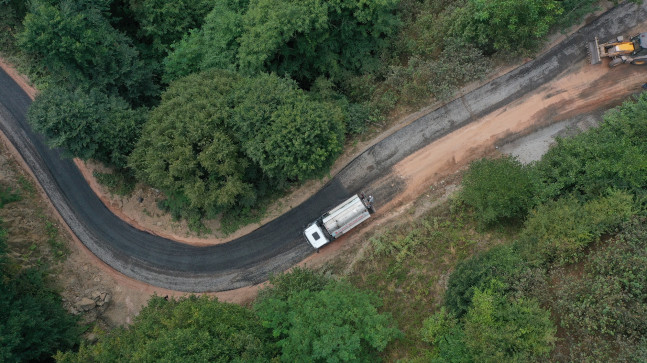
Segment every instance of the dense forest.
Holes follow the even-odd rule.
[[[222,215],[232,219],[248,217],[266,199],[290,185],[325,174],[348,140],[363,134],[397,108],[415,107],[432,99],[448,99],[461,84],[482,77],[503,54],[529,55],[540,46],[547,33],[570,25],[594,10],[594,1],[511,0],[385,0],[366,2],[343,0],[174,0],[0,0],[0,45],[3,55],[16,62],[41,90],[27,116],[34,127],[71,156],[100,161],[116,170],[112,178],[135,179],[162,190],[167,197],[160,206],[199,229],[201,218]],[[358,361],[393,360],[449,362],[552,361],[647,361],[645,313],[647,305],[647,212],[647,95],[643,95],[608,113],[601,127],[559,142],[540,162],[526,166],[511,158],[476,161],[464,175],[462,192],[454,199],[412,222],[375,235],[364,258],[348,276],[330,276],[301,268],[275,277],[249,308],[200,297],[177,299],[152,298],[132,325],[102,334],[97,343],[78,342],[82,330],[60,306],[60,298],[48,287],[46,271],[21,268],[5,256],[1,242],[2,305],[0,358],[6,361],[45,360],[54,354],[57,361]],[[7,189],[0,196],[5,203],[16,197]]]

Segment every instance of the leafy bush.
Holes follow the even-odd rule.
[[[557,23],[563,28],[567,28],[578,23],[587,15],[599,10],[598,1],[594,0],[563,0],[561,4],[563,11],[557,19]]]
[[[127,328],[118,328],[103,336],[93,345],[83,344],[77,352],[58,353],[55,358],[59,362],[122,362],[126,361],[153,362],[165,361],[174,362],[251,362],[268,361],[276,354],[268,344],[269,337],[261,325],[259,320],[251,310],[234,304],[221,302],[206,296],[199,297],[191,296],[177,300],[153,297],[135,318],[133,324]]]
[[[456,8],[453,14],[451,33],[477,46],[487,54],[491,54],[498,51],[503,51],[517,54],[535,49],[556,21],[563,10],[559,3],[549,0],[530,0],[526,1],[508,0],[466,0],[465,6]]]
[[[197,207],[193,206],[187,196],[180,192],[171,193],[166,193],[166,198],[157,201],[158,208],[163,211],[171,214],[172,218],[176,220],[186,220],[190,229],[197,232],[207,232],[206,228],[202,222],[202,218],[204,217],[204,212]]]
[[[640,200],[647,200],[647,123],[644,118],[647,113],[647,92],[643,92],[635,101],[629,101],[605,114],[603,123],[598,127],[568,139],[559,139],[556,146],[552,147],[537,165],[538,176],[541,182],[539,193],[542,200],[553,199],[572,192],[590,198],[605,194],[609,188],[625,190],[635,195]]]
[[[78,157],[85,160],[92,159],[123,169],[126,165],[127,158],[134,148],[141,131],[146,115],[146,109],[133,110],[122,98],[107,95],[98,89],[82,87],[74,89],[56,86],[45,90],[37,96],[28,111],[28,120],[35,130],[44,134],[47,138],[50,145],[54,147],[62,147],[69,156]]]
[[[10,187],[0,187],[0,208],[3,208],[6,204],[17,201],[21,200],[22,198],[20,194],[13,191],[14,190]]]
[[[474,361],[465,343],[465,333],[462,325],[454,315],[446,310],[443,305],[439,312],[424,320],[422,329],[421,330],[422,340],[432,344],[434,348],[432,354],[431,362],[467,362]]]
[[[505,157],[498,159],[483,159],[472,163],[462,182],[463,188],[460,195],[462,201],[475,209],[477,220],[483,225],[488,226],[505,221],[523,219],[534,203],[533,199],[536,187],[531,169],[523,165],[517,160],[511,157]]]
[[[608,244],[588,257],[586,275],[579,281],[573,281],[562,286],[559,291],[560,299],[558,306],[563,313],[562,325],[577,329],[587,334],[603,334],[609,336],[623,335],[629,337],[647,336],[647,327],[644,323],[644,317],[647,312],[647,256],[647,228],[644,219],[636,218],[623,226],[623,231]]]
[[[500,291],[494,282],[493,287],[475,290],[472,305],[465,316],[464,321],[465,343],[475,362],[530,361],[546,357],[553,349],[556,339],[555,335],[556,329],[551,321],[549,312],[541,308],[535,300],[518,299],[510,301]]]
[[[561,319],[560,324],[570,332],[565,344],[569,349],[572,361],[581,361],[593,358],[610,361],[641,361],[647,358],[646,344],[647,327],[644,323],[644,317],[647,311],[647,229],[644,218],[635,218],[623,225],[621,233],[587,257],[584,274],[558,277],[564,280],[558,287],[553,307]]]
[[[386,80],[386,84],[396,89],[402,102],[413,105],[428,101],[431,96],[441,100],[449,99],[459,87],[471,81],[480,79],[486,74],[490,67],[489,62],[477,48],[459,39],[449,39],[438,57],[430,60],[428,56],[414,56],[409,59],[407,66],[391,66],[389,74]]]
[[[544,262],[562,264],[579,261],[583,251],[590,243],[597,241],[602,234],[611,231],[629,218],[633,213],[633,206],[632,197],[627,193],[616,191],[606,197],[602,197],[583,204],[573,197],[565,197],[555,201],[550,201],[537,207],[530,215],[519,238],[519,243],[526,257],[531,261],[542,263]]]
[[[432,361],[441,362],[515,362],[532,361],[547,357],[554,347],[556,330],[550,319],[550,313],[540,307],[536,301],[531,299],[512,299],[503,292],[506,285],[493,278],[485,286],[474,289],[472,301],[463,318],[459,322],[453,314],[444,309],[424,321],[421,333],[424,340],[434,344],[434,348]]]
[[[510,245],[495,246],[486,252],[477,255],[467,260],[460,262],[450,276],[445,296],[445,305],[452,313],[458,317],[462,317],[468,310],[471,304],[475,289],[482,289],[489,284],[492,279],[511,284],[525,268],[525,262]]]
[[[270,329],[281,352],[281,361],[375,361],[377,357],[375,353],[384,349],[389,342],[401,335],[400,331],[395,327],[390,315],[377,313],[382,302],[375,294],[359,290],[348,283],[329,279],[316,272],[306,269],[296,268],[290,272],[270,278],[271,286],[261,292],[254,306],[264,326]]]
[[[330,282],[330,279],[319,273],[311,269],[296,266],[287,273],[274,275],[269,278],[270,287],[263,289],[259,292],[258,300],[271,299],[275,299],[287,301],[289,297],[299,292],[306,290],[316,292],[323,290],[326,285]]]

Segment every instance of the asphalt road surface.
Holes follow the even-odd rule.
[[[63,158],[60,150],[48,148],[42,136],[33,133],[25,120],[30,99],[8,75],[0,70],[0,128],[21,154],[48,195],[54,206],[83,244],[102,260],[118,271],[130,277],[159,287],[190,292],[223,291],[259,283],[266,280],[270,273],[284,271],[314,252],[302,234],[303,228],[321,214],[360,190],[370,190],[373,182],[389,174],[393,165],[415,151],[443,136],[511,102],[556,77],[570,66],[586,57],[586,44],[596,36],[605,41],[623,33],[647,19],[647,5],[624,4],[613,9],[578,31],[540,57],[429,113],[375,145],[354,160],[320,191],[302,204],[280,217],[245,236],[224,244],[206,247],[195,247],[152,235],[134,228],[112,214],[92,191],[70,159]],[[397,186],[373,193],[381,204],[395,197],[402,188]]]

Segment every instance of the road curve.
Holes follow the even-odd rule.
[[[330,208],[361,189],[370,190],[371,182],[391,172],[391,167],[408,155],[435,140],[507,104],[551,80],[570,66],[586,56],[586,43],[597,36],[604,40],[625,32],[647,19],[647,5],[624,4],[611,10],[578,31],[540,57],[429,113],[375,145],[350,163],[315,195],[294,209],[247,235],[225,244],[206,247],[197,247],[176,242],[135,229],[111,213],[91,190],[72,161],[61,157],[61,150],[49,148],[41,135],[34,134],[26,121],[26,113],[31,100],[8,75],[0,70],[0,128],[22,156],[62,217],[83,244],[99,258],[118,271],[130,277],[159,287],[189,292],[223,291],[256,284],[266,280],[270,273],[284,271],[314,252],[302,236],[303,227]],[[379,191],[378,200],[385,202],[396,196],[399,188]]]

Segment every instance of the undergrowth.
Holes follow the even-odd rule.
[[[484,234],[478,233],[478,225],[471,212],[457,205],[452,201],[448,201],[413,221],[393,227],[370,238],[370,248],[363,260],[358,263],[349,278],[356,286],[374,291],[384,300],[384,309],[392,314],[405,334],[404,338],[391,344],[385,353],[387,362],[406,357],[414,357],[423,354],[425,347],[419,335],[423,320],[433,313],[442,304],[448,276],[457,263],[471,256],[477,252],[505,242],[510,238],[509,231],[501,231]]]

